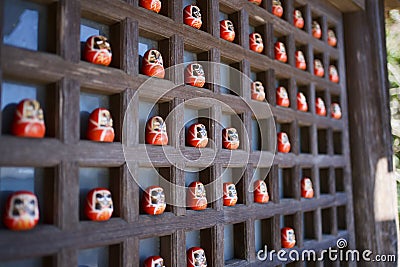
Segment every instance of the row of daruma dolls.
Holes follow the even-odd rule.
[[[205,252],[201,247],[192,247],[187,250],[186,254],[187,258],[187,267],[207,267],[207,261],[206,257]],[[283,227],[281,230],[281,244],[282,248],[293,248],[296,243],[295,233],[293,228],[287,227]],[[163,258],[159,256],[153,256],[146,258],[143,264],[144,267],[165,267]]]
[[[195,5],[189,5],[184,8],[184,23],[188,25],[197,29],[200,29],[202,22],[202,18],[201,11],[199,7]],[[233,24],[230,20],[221,20],[220,23],[220,37],[228,41],[232,42],[235,38],[235,32]],[[160,0],[140,0],[140,6],[153,11],[157,13],[161,10],[161,5],[162,5]],[[304,26],[304,19],[300,10],[296,9],[293,12],[293,25],[298,28],[302,29]],[[282,17],[284,11],[281,2],[278,0],[273,0],[272,7],[272,13],[278,17]],[[312,26],[312,35],[319,40],[322,36],[322,32],[320,24],[316,21],[313,21]],[[329,46],[336,46],[337,40],[334,30],[329,29],[327,38]],[[257,5],[261,4],[262,0],[248,0]],[[262,51],[251,49],[257,52],[261,53]],[[252,43],[250,38],[250,48]],[[259,34],[255,33],[257,35],[261,38]]]
[[[35,227],[39,220],[39,205],[38,200],[35,194],[29,191],[18,191],[13,193],[8,197],[3,218],[4,225],[9,229],[18,231],[29,230]],[[106,221],[110,219],[114,210],[111,192],[105,188],[94,188],[87,193],[84,210],[86,217],[93,221]],[[151,215],[160,215],[166,210],[166,199],[164,191],[162,187],[153,185],[146,188],[142,196],[142,211]],[[201,182],[196,181],[189,184],[187,195],[187,207],[197,211],[206,209],[208,204],[205,187]],[[254,202],[263,204],[269,202],[269,197],[266,183],[262,180],[256,180],[254,183]],[[223,183],[223,202],[224,206],[235,206],[238,200],[235,184],[231,183]],[[314,194],[312,183],[310,178],[304,177],[301,181],[301,196],[304,198],[313,198]]]

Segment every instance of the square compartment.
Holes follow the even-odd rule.
[[[119,168],[106,168],[84,167],[80,167],[79,170],[79,201],[80,206],[79,213],[79,217],[81,221],[87,221],[89,220],[86,216],[84,211],[86,202],[87,193],[91,190],[95,188],[104,188],[108,189],[111,193],[113,202],[113,209],[112,217],[119,217],[121,212],[120,201],[120,196],[116,194],[117,190],[119,187]]]
[[[268,55],[271,48],[270,46],[269,48],[271,42],[269,42],[268,38],[267,40],[268,28],[267,24],[259,19],[251,17],[249,17],[249,35],[253,33],[257,33],[260,34],[263,42],[263,47],[264,45],[263,51],[260,53],[255,52],[255,53],[263,55]],[[248,48],[252,51],[250,47]]]
[[[215,199],[215,192],[213,192],[214,187],[206,187],[211,182],[215,179],[212,174],[212,167],[207,167],[209,168],[185,168],[185,186],[188,187],[192,182],[199,181],[205,186],[206,191],[207,204],[207,208],[213,208],[214,206],[214,201],[211,200]],[[191,208],[187,207],[186,209],[188,210],[192,210]],[[188,194],[188,190],[186,190],[186,194]]]
[[[309,71],[311,67],[312,62],[308,62],[310,61],[308,59],[310,58],[308,54],[308,44],[304,44],[296,42],[295,47],[295,51],[301,51],[303,53],[306,64],[306,69],[303,71]]]
[[[220,82],[219,80],[220,93],[225,94],[237,96],[242,96],[243,94],[242,89],[243,91],[242,84],[243,84],[241,70],[239,62],[235,62],[226,58],[221,58],[220,71]]]
[[[204,228],[206,229],[192,230],[186,231],[185,236],[185,243],[186,251],[187,251],[192,247],[199,247],[203,249],[205,253],[208,262],[212,262],[212,260],[211,255],[214,242],[213,237],[212,230],[214,229],[210,228]]]
[[[294,184],[298,183],[298,177],[295,177],[295,172],[294,168],[279,168],[278,171],[279,187],[279,191],[280,199],[288,198],[293,199],[298,197],[299,193],[295,192],[296,185]]]
[[[279,105],[278,106],[277,95],[277,91],[278,87],[282,87],[281,86],[285,88],[287,92],[289,101],[290,102],[288,108],[292,107],[294,105],[291,102],[292,96],[291,98],[290,82],[288,78],[280,76],[276,76],[275,82],[275,86],[274,97],[276,100],[276,106],[279,107],[283,107]],[[283,108],[285,108],[284,106]]]
[[[263,180],[266,184],[269,197],[269,202],[278,202],[279,200],[278,196],[275,195],[273,191],[275,187],[274,184],[275,179],[272,178],[272,173],[269,168],[256,168],[254,170],[252,179],[253,183],[257,180]],[[254,184],[248,186],[251,190],[252,191],[247,193],[251,195],[251,199],[254,199]]]
[[[228,224],[224,225],[224,237],[223,241],[224,245],[224,257],[225,265],[232,264],[242,260],[246,260],[246,251],[244,248],[246,242],[245,238],[246,234],[246,222],[234,224]]]
[[[184,10],[185,7],[189,5],[195,5],[200,8],[201,17],[202,23],[201,28],[198,30],[201,30],[205,32],[208,32],[208,28],[211,28],[211,21],[209,21],[210,17],[211,17],[208,13],[209,10],[206,2],[204,1],[203,1],[183,0],[183,10]],[[184,11],[183,12],[183,14],[185,14]]]
[[[276,130],[277,134],[281,132],[283,132],[287,134],[291,145],[291,149],[290,149],[289,153],[293,153],[298,152],[294,150],[294,144],[296,140],[294,138],[292,128],[294,128],[293,125],[293,123],[289,122],[282,123],[278,121],[276,121]],[[276,138],[277,145],[278,147],[278,141]],[[278,149],[276,149],[277,153],[278,151]],[[282,153],[283,152],[278,152],[280,153]]]
[[[345,186],[343,172],[345,171],[341,168],[335,168],[335,174],[336,188],[336,192],[345,192]]]
[[[43,112],[45,127],[46,125],[45,137],[56,137],[56,94],[55,85],[53,84],[46,85],[40,84],[32,84],[3,80],[1,87],[1,99],[2,121],[2,134],[11,134],[12,125],[17,106],[21,100],[28,99],[33,99],[38,101]]]
[[[230,128],[232,127],[236,129],[238,133],[240,143],[238,149],[242,149],[245,148],[244,143],[246,139],[244,128],[245,127],[243,123],[243,114],[234,114],[224,113],[223,111],[221,118],[221,125],[222,129],[226,128]]]
[[[33,193],[37,196],[39,208],[39,220],[38,224],[53,224],[55,216],[55,209],[53,201],[53,196],[55,188],[55,182],[54,180],[55,172],[54,168],[16,167],[0,167],[0,210],[4,211],[6,206],[7,199],[9,195],[17,191],[29,191]],[[0,225],[1,228],[6,228],[1,220]]]
[[[171,266],[171,250],[170,245],[172,241],[172,237],[168,235],[168,236],[153,237],[145,239],[141,239],[139,242],[139,248],[140,266],[143,266],[144,262],[148,257],[155,256],[160,256],[164,261],[164,265],[167,266]]]
[[[138,171],[138,178],[137,182],[140,188],[139,197],[140,203],[142,205],[143,198],[143,194],[147,187],[156,185],[162,187],[164,191],[166,204],[167,203],[171,203],[173,190],[170,188],[171,184],[170,185],[171,179],[171,167],[146,168],[140,167]],[[166,208],[164,212],[170,212],[173,208],[168,204],[167,204]],[[142,206],[140,205],[140,214],[147,214],[142,210]]]
[[[170,107],[170,102],[161,100],[155,103],[153,102],[149,102],[145,99],[139,99],[139,105],[138,109],[139,115],[139,123],[138,121],[139,129],[139,143],[144,145],[145,141],[145,132],[147,121],[154,116],[160,116],[165,121],[169,115]],[[171,129],[172,125],[169,125],[169,120],[166,121],[167,129],[167,133],[171,133],[170,129]]]
[[[306,85],[299,83],[297,85],[297,93],[301,92],[305,96],[308,108],[307,112],[310,112],[312,107],[310,90],[310,86],[308,85]],[[297,94],[296,97],[296,109],[298,109],[297,104]]]
[[[333,223],[334,218],[332,209],[335,209],[333,208],[327,208],[321,210],[322,224],[322,234],[325,235],[332,235],[334,234]]]
[[[289,62],[289,57],[290,59],[292,55],[288,54],[290,53],[289,48],[289,39],[290,37],[283,34],[277,31],[274,31],[273,42],[274,49],[273,50],[273,59],[275,59],[276,61],[275,54],[275,46],[276,42],[282,42],[284,45],[287,57],[287,61],[281,63],[288,64]],[[293,58],[294,60],[294,56],[293,54]],[[281,62],[280,60],[279,62]]]
[[[347,226],[346,211],[346,206],[338,206],[337,209],[337,221],[338,229],[341,230],[347,230]]]
[[[325,57],[324,58],[324,53],[319,51],[314,50],[314,58],[313,58],[314,60],[319,59],[321,62],[324,69],[324,74],[321,78],[327,77],[325,76],[330,74],[329,73],[329,72],[327,68],[326,67],[326,63],[324,59]],[[314,72],[315,74],[314,65],[314,61],[313,63],[313,68],[312,66],[313,73],[312,73],[315,77]]]
[[[311,29],[311,25],[307,25],[308,21],[307,16],[307,6],[302,4],[303,3],[298,3],[296,0],[294,3],[294,10],[299,10],[302,14],[302,16],[304,20],[304,25],[302,29],[300,30],[306,31],[308,28],[309,26]],[[293,23],[292,19],[290,22]]]
[[[93,93],[90,89],[82,88],[80,95],[80,135],[82,140],[87,140],[87,131],[89,120],[90,115],[95,109],[99,108],[103,108],[108,109],[111,115],[113,122],[113,127],[115,134],[114,142],[122,140],[120,138],[121,121],[120,123],[120,95],[118,94],[109,95],[103,94]]]
[[[294,231],[295,236],[296,240],[296,244],[295,247],[298,247],[298,244],[302,238],[303,237],[299,235],[299,229],[296,228],[296,214],[291,214],[287,215],[281,215],[280,218],[280,232],[283,227],[289,227],[293,229]],[[281,236],[280,234],[279,236]]]
[[[91,266],[104,267],[113,266],[115,262],[119,262],[119,256],[121,249],[121,244],[113,244],[113,245],[98,247],[78,250],[78,266]]]
[[[239,28],[240,23],[240,11],[235,10],[230,7],[223,5],[220,4],[219,16],[218,25],[218,29],[220,26],[220,21],[228,19],[229,20],[233,23],[235,33],[235,37],[232,43],[234,43],[240,45],[240,31],[243,30]]]
[[[222,182],[225,183],[231,183],[235,184],[236,189],[238,198],[236,205],[239,204],[245,204],[245,193],[246,189],[244,185],[244,181],[245,177],[244,178],[245,173],[245,169],[241,168],[230,168],[226,167],[228,168],[223,168],[222,177]]]
[[[206,108],[196,107],[188,105],[185,104],[184,112],[185,134],[185,145],[187,146],[191,146],[187,143],[187,139],[189,135],[189,130],[188,132],[189,127],[193,124],[199,123],[203,124],[206,128],[207,131],[208,143],[206,147],[212,147],[214,142],[212,139],[213,139],[213,125],[211,117],[211,108]]]
[[[319,170],[320,182],[320,193],[323,194],[330,194],[330,175],[329,170],[328,168],[324,168]]]
[[[267,247],[267,251],[271,251],[274,247],[273,241],[274,231],[274,227],[273,218],[265,218],[267,219],[256,220],[254,221],[255,235],[255,251],[257,252],[261,250],[265,251],[265,247]]]
[[[300,147],[300,153],[311,153],[311,132],[312,130],[310,126],[305,126],[299,125],[299,133],[300,133],[299,137]]]
[[[316,223],[317,215],[315,211],[310,211],[308,212],[304,212],[303,215],[303,235],[304,241],[310,240],[314,239],[315,241],[317,238],[317,230]]]
[[[318,141],[318,154],[327,154],[328,152],[328,141],[329,143],[328,136],[328,129],[317,129]]]
[[[3,25],[1,26],[3,29],[3,42],[4,44],[37,51],[42,51],[55,53],[56,47],[55,35],[56,29],[56,20],[55,11],[56,6],[51,4],[46,5],[23,0],[7,0],[2,3],[4,10]]]
[[[334,154],[339,155],[343,154],[343,150],[342,149],[343,145],[342,140],[342,132],[340,131],[333,131],[333,142]]]

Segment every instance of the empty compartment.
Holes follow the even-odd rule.
[[[234,263],[239,262],[246,259],[246,242],[245,238],[246,234],[245,235],[246,229],[246,223],[242,223],[232,224],[228,224],[224,225],[224,257],[225,265],[233,264]]]

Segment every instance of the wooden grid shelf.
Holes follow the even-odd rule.
[[[342,14],[324,1],[284,0],[284,18],[278,18],[271,14],[272,0],[264,0],[262,6],[256,6],[244,0],[213,0],[197,1],[203,16],[203,26],[199,31],[182,23],[184,0],[163,0],[163,9],[159,14],[140,8],[137,0],[112,0],[106,1],[84,0],[37,0],[32,2],[48,10],[48,43],[46,49],[35,51],[4,43],[0,46],[1,58],[0,76],[2,81],[0,91],[4,92],[5,83],[22,83],[31,86],[44,86],[51,108],[45,109],[46,125],[51,130],[44,139],[37,140],[14,137],[8,134],[7,124],[2,123],[0,169],[12,167],[45,168],[44,176],[53,180],[45,184],[46,200],[52,203],[46,211],[46,218],[33,230],[21,233],[9,231],[0,225],[0,262],[40,258],[41,266],[77,266],[81,254],[95,248],[107,254],[108,266],[140,266],[140,246],[150,238],[159,238],[161,254],[168,266],[186,266],[186,237],[190,231],[199,231],[201,247],[205,250],[209,266],[285,266],[275,258],[271,263],[257,260],[256,235],[261,236],[271,249],[279,250],[281,221],[289,221],[296,231],[297,250],[312,249],[321,250],[335,245],[338,238],[347,238],[350,248],[355,248],[354,233],[344,51],[343,24]],[[273,153],[271,149],[255,149],[248,143],[239,151],[227,151],[221,148],[221,126],[210,122],[209,133],[218,149],[209,171],[208,183],[219,177],[225,168],[239,168],[244,171],[240,181],[239,204],[234,207],[224,207],[221,199],[214,201],[205,211],[197,212],[174,206],[162,215],[154,217],[140,214],[140,188],[133,178],[138,176],[139,168],[163,168],[162,175],[174,184],[185,186],[185,173],[179,167],[205,167],[213,153],[211,147],[203,150],[211,155],[200,158],[195,165],[189,160],[198,154],[198,150],[185,146],[184,132],[175,132],[184,126],[184,110],[177,111],[168,126],[170,142],[164,149],[170,156],[166,157],[162,148],[146,145],[140,141],[139,106],[145,100],[153,101],[158,89],[167,86],[173,82],[163,78],[155,82],[154,91],[140,91],[139,95],[132,99],[137,89],[148,77],[139,73],[139,38],[145,38],[157,42],[167,67],[183,63],[185,50],[196,54],[199,61],[228,62],[249,77],[253,71],[264,84],[268,101],[277,126],[287,123],[292,147],[291,154],[276,153],[266,181],[271,199],[270,203],[262,205],[254,203],[252,193],[247,190],[260,159],[259,168],[267,168]],[[112,192],[115,208],[113,219],[103,223],[87,221],[80,217],[80,172],[82,168],[104,168],[109,175],[109,187]],[[80,100],[83,92],[106,97],[115,123],[116,141],[111,144],[95,143],[81,138]],[[241,98],[250,101],[250,89],[242,88],[239,96],[225,94],[217,84],[202,89],[185,85],[177,87],[163,96],[162,101],[167,112],[196,97],[209,97],[228,104],[239,114],[251,138],[253,113]],[[110,67],[97,66],[81,60],[80,33],[80,19],[106,25],[113,52],[113,61]],[[339,101],[343,116],[340,120],[317,116],[315,112],[315,98],[323,95],[329,113],[331,101]],[[229,43],[219,38],[219,12],[226,13],[236,26],[237,43]],[[263,55],[249,50],[248,38],[250,25],[263,35],[265,47]],[[275,95],[276,83],[285,79],[291,103],[290,108],[276,106]],[[133,117],[125,126],[131,130],[128,146],[124,152],[121,144],[124,116],[131,99],[136,108]],[[234,258],[224,261],[224,228],[233,225],[235,253]],[[273,40],[279,35],[285,40],[289,60],[287,65],[274,59]],[[300,194],[300,180],[306,172],[313,181],[315,195],[314,199],[301,199]],[[284,168],[291,171],[292,195],[281,197],[280,174]],[[303,47],[308,67],[305,71],[295,69],[294,56],[296,47]],[[301,112],[296,110],[296,93],[301,90],[308,96],[309,112]],[[305,21],[305,27],[302,31],[292,25],[293,7],[301,8]],[[313,57],[322,58],[326,75],[320,78],[313,75]],[[327,67],[334,62],[340,75],[340,84],[329,82]],[[311,36],[311,23],[314,18],[320,21],[323,33],[320,41]],[[335,29],[338,39],[337,48],[327,45],[327,27]],[[223,113],[221,106],[213,106],[208,109],[212,119],[219,122]],[[259,222],[268,226],[261,232],[254,226]],[[342,266],[337,262],[316,264],[320,266]],[[125,156],[134,163],[130,171],[125,161]],[[0,120],[4,121],[8,115],[2,110]],[[293,266],[306,266],[301,262],[294,262]],[[6,10],[7,5],[1,3],[0,9]],[[2,22],[6,16],[0,11]],[[180,161],[180,153],[187,159]],[[0,35],[3,40],[4,28]]]

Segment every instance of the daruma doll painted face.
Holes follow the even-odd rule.
[[[112,57],[111,47],[106,37],[98,35],[96,35],[88,38],[85,45],[84,52],[84,56],[86,61],[96,64],[107,66],[111,63]]]
[[[112,215],[113,211],[113,203],[111,193],[108,189],[102,188],[95,188],[88,192],[86,199],[85,209],[85,213],[87,217],[91,220],[96,221],[105,221],[110,219]]]
[[[327,36],[328,34],[328,38],[327,40],[329,45],[334,47],[334,45],[335,47],[337,43],[337,39],[334,31],[330,29],[328,29]]]
[[[332,103],[331,106],[331,117],[335,119],[340,119],[342,116],[342,114],[340,106],[338,103]]]
[[[203,249],[199,247],[193,247],[187,250],[187,267],[207,267],[207,262],[205,253]]]
[[[157,215],[162,214],[165,210],[166,206],[164,189],[159,186],[149,186],[144,192],[142,198],[142,208],[145,213],[152,215]]]
[[[238,148],[239,146],[239,136],[237,130],[234,128],[224,128],[222,134],[222,142],[223,148],[234,150]]]
[[[161,1],[159,0],[140,0],[140,6],[146,9],[153,11],[157,13],[161,10]]]
[[[320,25],[317,21],[313,21],[312,24],[312,33],[313,37],[318,38],[316,39],[320,39],[322,35],[322,33]]]
[[[142,61],[142,74],[149,76],[160,78],[164,78],[165,74],[165,72],[163,64],[163,60],[160,52],[154,49],[149,49],[144,55]]]
[[[45,134],[45,128],[43,112],[38,101],[31,99],[24,99],[17,105],[12,126],[12,134],[16,136],[22,137],[43,138]]]
[[[316,59],[314,61],[314,75],[318,76],[319,77],[323,77],[325,73],[324,72],[324,68],[321,61],[322,60]]]
[[[269,201],[269,197],[266,183],[262,180],[256,180],[254,183],[254,202],[257,203],[266,203]]]
[[[299,50],[295,52],[296,68],[303,70],[306,70],[306,66],[307,67],[304,55],[302,51]]]
[[[203,68],[201,64],[196,63],[192,63],[188,65],[185,70],[185,83],[196,87],[203,87],[205,83],[205,76]]]
[[[157,116],[156,116],[149,119],[146,125],[146,131],[145,136],[146,142],[147,144],[158,145],[167,145],[168,143],[168,137],[166,129],[166,125],[164,121],[161,117]]]
[[[232,42],[235,38],[235,32],[233,23],[229,20],[221,20],[220,23],[220,36],[221,38],[230,42]]]
[[[192,124],[189,128],[188,130],[187,143],[191,146],[199,148],[203,148],[207,146],[208,142],[207,131],[205,125],[199,123],[197,124]]]
[[[262,37],[259,33],[251,33],[249,36],[249,46],[251,50],[256,52],[261,54],[264,49],[264,47]]]
[[[188,188],[187,197],[187,204],[190,209],[195,210],[203,210],[207,208],[207,204],[206,191],[204,186],[201,182],[195,181],[190,184]]]
[[[32,192],[26,191],[18,191],[13,193],[9,196],[7,200],[6,207],[3,219],[4,225],[8,228],[12,230],[18,231],[29,230],[35,227],[39,220],[39,214],[38,201],[36,196]]]
[[[286,153],[290,152],[291,146],[288,135],[284,132],[280,132],[279,134],[278,132],[278,151],[282,153]]]
[[[202,25],[202,18],[200,10],[200,8],[194,5],[189,5],[184,8],[184,22],[185,24],[195,28],[198,29],[200,29]]]
[[[297,109],[300,111],[307,112],[308,110],[308,106],[306,98],[302,92],[298,92],[297,95]]]
[[[283,8],[281,2],[278,0],[273,0],[272,8],[272,12],[275,16],[280,17],[282,17],[283,13]]]
[[[281,86],[277,88],[276,93],[276,101],[277,105],[284,107],[289,107],[290,103],[290,101],[288,97],[288,94],[285,88],[286,87]]]
[[[296,243],[295,234],[293,229],[289,227],[285,227],[281,229],[281,244],[283,248],[292,248],[294,247]]]
[[[300,28],[298,29],[302,29],[304,26],[304,19],[303,19],[301,11],[296,9],[295,11],[294,9],[293,17],[294,21],[293,22],[295,27]]]
[[[238,198],[236,189],[235,184],[231,183],[223,183],[223,202],[224,206],[234,206],[237,202]]]
[[[314,194],[314,192],[311,179],[307,177],[304,177],[301,181],[301,196],[304,198],[313,198]]]
[[[254,100],[260,101],[264,101],[265,99],[265,91],[263,85],[260,81],[256,81],[252,83],[251,88],[251,98]]]
[[[286,63],[287,61],[287,56],[285,46],[282,42],[276,42],[275,45],[275,59],[282,62]]]
[[[329,77],[330,81],[335,82],[333,83],[338,83],[339,81],[339,77],[338,72],[335,66],[334,65],[330,65],[329,68]]]
[[[326,116],[326,109],[324,101],[323,102],[322,98],[318,97],[316,100],[316,114],[320,116]]]
[[[89,118],[89,122],[87,132],[87,139],[94,141],[105,142],[113,142],[114,138],[113,120],[112,120],[110,112],[106,109],[102,108],[96,108],[91,114]]]
[[[159,256],[150,256],[152,257],[148,257],[144,262],[144,267],[165,267],[164,264],[164,259]]]

